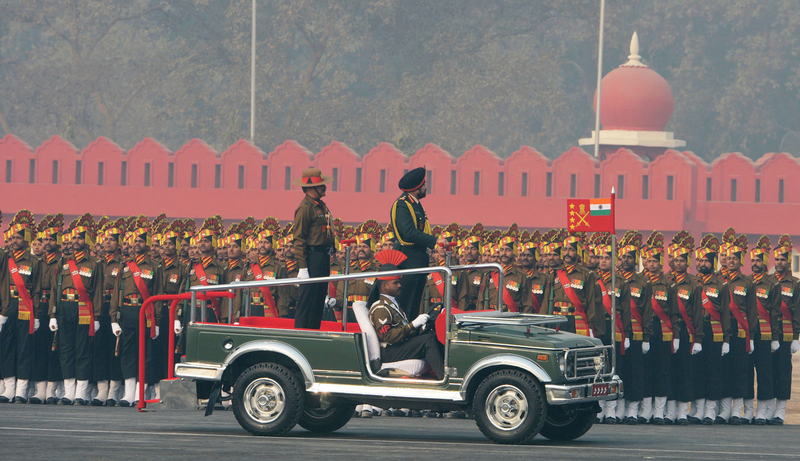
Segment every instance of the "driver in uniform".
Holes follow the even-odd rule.
[[[401,292],[400,275],[389,277],[378,277],[369,299],[369,319],[376,331],[381,344],[381,361],[392,362],[410,359],[425,359],[431,367],[438,380],[444,379],[444,371],[443,350],[437,338],[426,326],[430,316],[422,313],[409,323],[403,310],[398,304],[396,298]],[[398,266],[406,259],[406,255],[396,250],[385,250],[374,255],[381,265],[379,271],[397,270]]]

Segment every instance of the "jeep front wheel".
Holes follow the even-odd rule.
[[[596,419],[596,414],[592,408],[579,408],[574,406],[564,407],[555,406],[549,409],[547,417],[544,425],[540,431],[541,435],[551,440],[558,441],[570,441],[579,438],[590,430]]]
[[[234,385],[232,397],[232,404],[236,418],[242,427],[254,435],[265,436],[278,436],[290,431],[298,422],[303,413],[304,407],[303,389],[295,375],[283,366],[272,363],[261,363],[248,368],[239,376]]]
[[[518,370],[501,370],[488,375],[478,386],[473,399],[473,411],[478,427],[484,435],[495,443],[510,444],[522,444],[534,438],[544,423],[547,411],[540,384],[528,375]]]

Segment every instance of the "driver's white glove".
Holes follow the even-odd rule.
[[[749,343],[750,347],[750,352],[749,350],[748,354],[752,354],[754,350],[754,340],[751,339]]]
[[[680,340],[678,338],[674,338],[672,343],[673,349],[673,353],[676,353],[679,349],[680,344]]]
[[[796,352],[800,351],[800,341],[796,340],[792,340],[790,348],[791,354],[795,354]]]
[[[119,324],[113,321],[111,325],[113,334],[118,337],[121,334],[122,330]]]
[[[427,314],[421,314],[416,318],[412,321],[411,325],[415,328],[419,328],[424,325],[428,322],[430,316]]]
[[[326,306],[331,308],[335,307],[335,306],[337,302],[336,298],[333,298],[329,296],[326,296],[325,300],[325,304]]]
[[[174,332],[176,335],[181,333],[182,331],[182,326],[180,320],[175,320],[174,323]]]
[[[771,341],[771,352],[775,352],[780,348],[780,344],[779,341],[775,340]]]
[[[51,331],[55,331],[54,332],[58,330],[58,326],[57,319],[53,318],[51,318],[49,322],[49,327]]]
[[[99,331],[100,329],[100,324],[99,320],[95,320],[94,323],[94,328],[95,332]]]
[[[695,355],[701,352],[702,350],[702,345],[699,343],[694,343],[693,347],[692,345],[691,355]]]
[[[299,269],[297,277],[299,279],[306,279],[310,278],[309,275],[308,269],[306,268],[302,268],[300,269]]]
[[[39,329],[40,325],[40,321],[39,319],[35,319],[34,324],[34,331],[37,331]]]
[[[624,341],[624,350],[625,350],[629,349],[630,345],[630,340],[629,338],[625,338]]]
[[[721,352],[721,356],[724,356],[730,352],[730,347],[729,343],[725,342],[722,345]]]
[[[159,336],[160,332],[160,328],[161,327],[157,326],[155,328],[155,336],[151,339],[155,339]]]
[[[650,343],[648,342],[643,342],[642,345],[642,352],[643,354],[647,354],[649,352],[650,348]]]

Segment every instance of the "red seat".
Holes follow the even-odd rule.
[[[295,319],[268,317],[241,317],[238,323],[242,326],[246,326],[262,328],[287,329],[297,329],[294,327]],[[313,331],[342,332],[342,327],[341,323],[333,321],[323,321],[319,330],[309,330]],[[348,332],[361,332],[358,324],[354,323],[348,323]]]
[[[446,317],[443,311],[437,318],[436,321],[435,328],[438,340],[443,344],[445,343],[445,327],[445,319]],[[455,308],[451,308],[451,315],[462,314],[470,312],[485,312],[488,310],[470,311],[463,311]]]

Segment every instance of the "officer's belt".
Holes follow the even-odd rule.
[[[123,297],[123,301],[122,303],[124,306],[137,307],[141,306],[143,303],[143,298],[139,295],[128,295]]]
[[[553,313],[555,315],[574,315],[575,309],[571,302],[554,302],[554,306]]]

